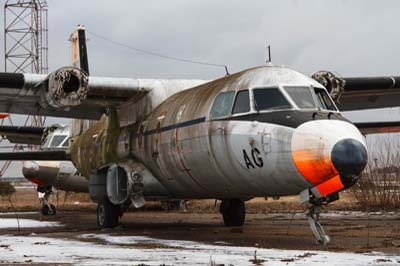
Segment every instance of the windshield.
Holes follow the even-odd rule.
[[[306,109],[312,108],[315,109],[316,107],[311,91],[309,87],[285,87],[286,91],[299,108]]]
[[[235,114],[249,112],[250,110],[249,91],[247,90],[243,90],[245,91],[239,91],[237,94],[233,109],[232,114]]]
[[[337,110],[331,99],[325,90],[321,88],[314,88],[314,92],[315,90],[318,105],[321,109],[337,111]]]
[[[290,104],[278,88],[261,88],[259,89],[254,89],[253,92],[254,97],[255,109],[258,111],[262,110],[275,109],[286,109],[291,108]]]

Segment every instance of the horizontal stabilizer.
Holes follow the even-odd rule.
[[[27,151],[25,152],[8,152],[0,153],[0,160],[16,160],[14,161],[23,160],[46,161],[61,161],[70,160],[70,158],[69,154],[65,151]]]
[[[0,126],[0,136],[9,140],[9,142],[19,144],[24,144],[41,145],[42,138],[45,128],[46,127],[38,127],[16,126]]]

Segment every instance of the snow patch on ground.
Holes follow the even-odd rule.
[[[22,228],[32,228],[45,227],[49,227],[62,226],[60,223],[56,222],[39,221],[30,219],[2,218],[0,218],[0,229],[8,228],[18,228],[18,221],[19,223],[19,227]]]
[[[39,263],[43,264],[62,263],[77,265],[162,265],[213,265],[210,263],[239,266],[248,265],[340,265],[398,265],[400,261],[400,256],[391,256],[380,253],[364,254],[340,253],[317,251],[284,250],[216,245],[211,245],[190,241],[164,240],[140,236],[119,236],[104,234],[89,234],[78,237],[83,241],[75,240],[59,239],[31,236],[26,237],[6,235],[0,238],[0,262],[5,263]],[[256,264],[251,261],[254,257],[255,250],[260,264]]]
[[[26,211],[28,212],[0,212],[0,215],[3,216],[15,216],[16,214],[19,215],[25,215],[38,214],[38,212],[30,212]]]

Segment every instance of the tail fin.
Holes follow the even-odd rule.
[[[78,25],[77,29],[71,34],[69,39],[72,43],[72,65],[79,68],[85,72],[89,75],[89,69],[87,51],[86,45],[85,28],[83,25]]]

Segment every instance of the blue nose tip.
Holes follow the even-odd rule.
[[[332,149],[331,158],[332,162],[335,167],[339,172],[339,175],[343,178],[360,175],[367,163],[367,157],[368,159],[367,151],[364,145],[360,141],[353,139],[343,139],[336,143]]]

